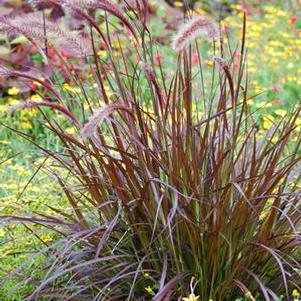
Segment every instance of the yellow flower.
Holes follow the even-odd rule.
[[[36,81],[33,81],[33,84],[39,87],[40,85],[41,87],[41,83]],[[41,80],[44,80],[44,78],[41,78]]]
[[[66,132],[71,135],[72,135],[76,133],[76,129],[73,127],[68,127],[67,129],[66,127]]]
[[[118,49],[120,49],[125,48],[125,44],[123,43],[119,40],[113,40],[112,43],[113,48]]]
[[[73,87],[67,83],[64,83],[62,87],[63,91],[73,93],[78,93],[82,90],[78,87]]]
[[[292,295],[294,298],[298,298],[300,295],[300,294],[297,289],[295,289],[292,291]]]
[[[192,293],[187,297],[185,297],[181,300],[186,301],[195,301],[199,300],[200,296],[197,296],[193,293]]]
[[[8,104],[11,105],[15,105],[19,103],[19,100],[12,97],[8,97],[7,100]]]
[[[147,287],[145,287],[145,291],[150,294],[153,294],[154,293],[153,289],[149,286]]]
[[[0,105],[0,116],[1,114],[6,112],[8,106],[6,105]]]
[[[264,116],[263,120],[262,124],[263,122],[263,128],[266,129],[272,128],[274,125],[272,116]]]
[[[107,51],[105,50],[99,50],[97,53],[100,57],[104,59],[105,58],[107,57]]]
[[[32,129],[32,124],[28,121],[22,121],[21,124],[23,128],[28,129]]]
[[[112,93],[109,87],[110,86],[105,85],[104,87],[106,94],[109,99],[115,94],[113,93]]]
[[[208,67],[212,67],[213,65],[213,61],[211,60],[205,60],[205,62]]]
[[[230,7],[234,10],[241,10],[242,8],[240,4],[231,4]]]
[[[0,144],[4,145],[8,145],[11,143],[9,141],[5,140],[0,140]]]
[[[12,96],[14,95],[18,95],[20,92],[20,91],[17,87],[13,87],[8,89],[8,94]]]
[[[6,232],[2,229],[0,229],[0,238],[3,237],[4,237],[5,233]]]
[[[35,101],[41,101],[42,99],[42,97],[41,96],[37,94],[33,94],[30,98],[30,100]]]
[[[274,111],[276,115],[278,115],[282,117],[284,117],[286,115],[286,111],[282,109],[278,109]]]
[[[41,234],[41,238],[44,242],[48,243],[46,242],[51,242],[53,239],[51,235],[49,234],[43,234],[42,236]]]
[[[144,42],[150,42],[151,40],[152,39],[148,36],[145,36],[144,38]]]
[[[183,3],[180,1],[175,1],[174,4],[175,7],[183,7]]]
[[[195,11],[197,14],[206,14],[206,12],[201,8],[196,8]]]

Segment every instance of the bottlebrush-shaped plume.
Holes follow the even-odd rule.
[[[173,42],[173,49],[179,51],[183,50],[193,42],[196,38],[201,37],[206,38],[209,42],[215,40],[219,38],[219,30],[218,26],[215,21],[207,17],[203,16],[195,16],[189,21],[180,28]]]
[[[106,105],[97,112],[91,116],[89,120],[84,126],[81,131],[81,136],[83,140],[87,140],[91,139],[92,141],[97,142],[97,131],[99,126],[103,123],[105,119],[115,111],[117,110],[121,110],[125,111],[131,115],[132,115],[132,113],[130,109],[126,106],[121,104],[108,104],[110,105]]]
[[[53,47],[57,48],[58,50],[62,50],[67,48],[70,53],[75,56],[84,57],[88,55],[89,51],[86,45],[89,45],[89,41],[78,34],[78,32],[65,30],[67,29],[58,24],[50,21],[46,21],[45,26],[43,20],[42,15],[38,13],[31,13],[14,18],[10,18],[3,16],[0,17],[0,32],[19,34],[23,35],[39,49],[44,46],[45,40]],[[46,37],[44,32],[46,28]]]
[[[104,10],[118,18],[130,31],[134,36],[137,40],[137,35],[135,29],[123,13],[121,9],[119,9],[117,5],[114,4],[107,0],[33,0],[32,3],[34,4],[45,3],[49,3],[49,2],[57,4],[74,11],[78,13],[80,13],[85,9],[93,10],[100,9]]]
[[[27,38],[39,51],[44,58],[45,59],[46,59],[45,55],[42,50],[41,48],[36,41],[45,40],[44,33],[39,30],[37,31],[35,28],[24,26],[14,22],[13,19],[6,16],[0,16],[0,31],[1,33],[10,34],[20,34]]]
[[[218,63],[219,66],[223,69],[225,69],[229,67],[228,62],[224,59],[220,57],[216,56],[215,57],[214,55],[213,60]]]

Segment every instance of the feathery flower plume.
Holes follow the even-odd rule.
[[[232,105],[234,105],[237,101],[235,97],[235,93],[234,86],[233,78],[229,70],[229,66],[228,62],[224,59],[220,57],[214,56],[213,59],[220,67],[225,73],[228,80],[230,89]]]
[[[18,16],[14,18],[0,17],[0,32],[20,34],[24,36],[39,49],[43,48],[46,38],[44,32],[46,25],[47,41],[51,46],[55,47],[59,50],[64,49],[68,46],[68,50],[75,56],[86,57],[88,54],[88,50],[86,46],[90,43],[74,31],[69,31],[62,27],[58,24],[50,21],[47,21],[45,25],[41,15],[36,13],[31,13],[24,16]]]
[[[195,39],[199,37],[203,37],[209,41],[216,40],[219,36],[219,29],[215,21],[205,16],[200,15],[194,17],[180,28],[173,42],[173,49],[179,51],[183,50],[192,43]]]
[[[47,59],[41,47],[40,47],[36,41],[43,40],[45,39],[44,34],[44,32],[38,31],[33,27],[21,25],[14,21],[15,20],[6,16],[0,16],[0,32],[7,34],[20,34],[27,38],[38,50],[41,54],[44,60],[47,61]],[[17,17],[16,22],[18,19]]]
[[[126,106],[121,104],[108,104],[103,107],[97,112],[91,116],[89,120],[84,126],[81,131],[81,136],[83,140],[88,140],[90,139],[95,142],[96,141],[98,127],[103,123],[105,119],[115,111],[117,110],[121,110],[125,111],[131,115],[132,115],[132,113],[130,109]]]
[[[229,67],[228,62],[224,59],[220,57],[214,56],[213,59],[222,69],[225,69]]]
[[[134,36],[137,40],[137,35],[135,30],[133,26],[126,17],[123,13],[118,7],[118,6],[114,4],[107,0],[47,0],[32,0],[35,4],[48,2],[54,3],[58,5],[64,6],[66,8],[74,11],[80,14],[85,9],[90,9],[94,10],[97,9],[101,9],[108,12],[118,18],[130,31]]]
[[[78,126],[81,127],[81,124],[71,111],[59,104],[45,101],[38,101],[40,102],[35,101],[31,101],[27,100],[27,101],[20,102],[19,104],[9,107],[6,111],[8,113],[12,113],[19,110],[24,109],[29,109],[43,107],[49,107],[55,110],[56,111],[58,111],[64,115]]]

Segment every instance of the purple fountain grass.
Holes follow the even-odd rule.
[[[229,66],[228,62],[224,59],[220,57],[216,56],[215,57],[214,55],[213,60],[217,62],[219,66],[223,69],[225,69],[229,68]]]
[[[104,106],[91,116],[89,120],[84,126],[81,131],[81,136],[84,140],[88,140],[90,139],[94,141],[97,140],[97,131],[107,117],[111,115],[114,111],[124,111],[133,116],[133,114],[130,108],[122,104],[109,104]]]
[[[213,59],[225,73],[228,81],[229,83],[231,98],[231,102],[233,107],[237,104],[237,100],[236,98],[234,85],[233,78],[229,69],[229,65],[227,61],[224,59],[220,57],[216,56],[214,56]]]
[[[34,3],[47,3],[51,2],[56,4],[61,5],[66,8],[74,11],[82,16],[87,17],[82,10],[89,9],[101,9],[108,12],[118,18],[129,30],[137,41],[137,34],[133,26],[129,20],[125,17],[122,11],[118,6],[107,0],[79,0],[52,0],[48,1],[42,0],[35,0]],[[92,21],[92,19],[88,18],[88,21]],[[93,21],[94,26],[95,25]]]
[[[7,16],[0,16],[0,32],[8,34],[10,33],[14,33],[23,35],[25,37],[36,47],[43,57],[46,62],[48,60],[47,59],[42,49],[39,45],[39,41],[44,40],[45,38],[44,33],[39,30],[37,30],[33,27],[29,27],[18,24],[15,24],[12,19]]]
[[[173,49],[179,51],[183,50],[191,44],[196,38],[201,37],[205,38],[209,41],[213,41],[219,38],[219,34],[220,36],[218,25],[213,20],[208,17],[199,15],[200,16],[195,16],[191,18],[188,22],[180,27],[178,32],[173,42]]]
[[[86,46],[92,44],[87,38],[83,38],[77,31],[70,31],[56,22],[48,21],[44,23],[42,16],[38,13],[31,13],[24,16],[18,16],[14,18],[2,17],[0,19],[0,31],[8,33],[22,34],[31,41],[34,41],[35,46],[40,50],[45,45],[45,41],[51,43],[51,46],[59,50],[69,49],[67,50],[75,56],[82,57],[87,57],[89,54],[89,48]]]
[[[47,169],[63,190],[66,210],[51,207],[52,213],[39,212],[33,217],[24,217],[23,221],[45,228],[57,238],[53,244],[39,253],[46,257],[38,274],[30,268],[24,270],[24,281],[33,283],[33,291],[24,299],[33,300],[40,298],[66,300],[180,300],[192,293],[201,300],[232,301],[238,298],[250,298],[252,292],[257,300],[276,301],[281,294],[288,301],[291,289],[299,289],[301,282],[300,236],[301,210],[300,177],[295,178],[300,168],[300,133],[297,123],[301,110],[299,106],[285,119],[279,120],[274,128],[269,130],[266,140],[262,137],[249,106],[248,78],[244,75],[245,39],[245,23],[244,19],[240,72],[235,74],[230,66],[235,54],[230,46],[214,59],[221,68],[209,68],[208,84],[200,81],[198,76],[207,68],[200,64],[195,75],[191,51],[186,51],[179,55],[174,71],[160,72],[149,58],[149,53],[156,53],[154,44],[149,43],[149,48],[132,43],[125,49],[108,47],[110,71],[97,55],[98,46],[92,36],[93,56],[90,61],[91,73],[96,79],[95,102],[85,95],[82,88],[77,100],[81,104],[86,100],[80,112],[73,99],[63,99],[52,84],[41,83],[49,94],[57,94],[59,104],[50,102],[26,103],[19,106],[26,108],[47,106],[60,112],[77,124],[81,135],[68,135],[64,129],[64,124],[43,113],[47,126],[60,141],[61,151],[38,147],[54,161]],[[195,17],[180,30],[173,46],[178,51],[184,50],[199,35],[213,40],[219,35],[216,23],[203,17]],[[99,28],[97,22],[88,12],[81,12],[103,39],[110,40]],[[34,79],[25,73],[1,68],[0,74]],[[114,101],[106,95],[106,85],[114,92]],[[144,65],[134,64],[136,57],[144,58]],[[93,114],[94,108],[103,100],[106,104]],[[14,216],[3,216],[0,220],[13,222]],[[145,20],[137,19],[137,28],[143,28]],[[76,12],[80,5],[70,0],[68,6],[73,4]],[[200,103],[205,109],[200,112],[195,109]],[[23,217],[15,216],[15,221],[19,224]],[[93,88],[95,81],[86,84]],[[82,79],[81,88],[87,83]],[[21,275],[19,268],[14,275]]]
[[[73,7],[77,7],[77,9],[81,9],[85,8],[92,9],[101,9],[106,11],[110,13],[119,19],[129,30],[133,35],[136,40],[137,36],[136,31],[133,26],[128,19],[124,16],[123,12],[119,9],[117,5],[107,0],[86,0],[82,1],[78,0],[61,0],[65,3],[64,4],[71,8]]]

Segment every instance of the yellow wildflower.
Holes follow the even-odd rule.
[[[32,124],[28,121],[22,121],[21,124],[23,128],[28,129],[32,129]]]
[[[301,118],[299,118],[297,119],[295,124],[297,125],[295,126],[301,126]]]
[[[125,44],[123,43],[119,40],[113,40],[112,43],[113,48],[116,49],[120,49],[125,48]]]
[[[16,87],[13,87],[8,89],[8,94],[12,96],[18,95],[20,93],[20,89]]]
[[[7,105],[0,105],[0,115],[4,113],[4,111],[5,113],[7,109]]]
[[[185,297],[181,300],[186,301],[195,301],[199,300],[200,296],[197,296],[193,293],[192,293],[187,297]]]
[[[274,125],[273,119],[272,116],[264,116],[263,121],[263,128],[268,129],[272,128]]]
[[[53,239],[51,235],[49,234],[42,234],[44,235],[40,235],[42,236],[40,237],[43,241],[47,243],[47,242],[51,242]]]
[[[206,12],[201,8],[196,8],[195,11],[197,14],[206,14]]]
[[[76,133],[76,129],[73,127],[68,127],[67,129],[66,127],[66,132],[71,135],[72,135]]]
[[[282,109],[278,109],[274,111],[276,115],[278,115],[282,117],[284,117],[286,115],[286,111]]]
[[[38,87],[41,86],[41,83],[36,81],[32,81],[34,82],[32,83]],[[44,80],[44,78],[41,78],[41,80]]]
[[[148,287],[145,287],[145,291],[150,294],[154,294],[154,291],[153,290],[150,286],[146,286]]]
[[[145,36],[144,38],[144,42],[150,42],[151,40],[152,39],[148,36]]]
[[[205,60],[205,62],[208,67],[212,67],[213,65],[213,61],[211,60]]]
[[[292,295],[294,298],[298,298],[300,295],[300,294],[297,289],[295,289],[292,291]]]
[[[82,90],[78,87],[74,87],[67,83],[64,83],[62,87],[62,90],[66,92],[74,93],[78,93]]]
[[[42,100],[41,96],[37,94],[32,94],[34,95],[30,96],[30,100],[35,101],[41,101]]]
[[[7,99],[7,103],[10,105],[15,105],[19,103],[19,100],[12,97],[8,97]]]
[[[113,93],[112,93],[109,86],[107,85],[104,86],[104,87],[106,94],[109,99],[115,94]]]
[[[104,59],[105,58],[107,57],[107,51],[105,50],[99,50],[97,53],[100,57]]]
[[[241,10],[242,8],[240,4],[231,4],[230,7],[234,10]]]
[[[174,4],[175,7],[183,7],[183,3],[180,1],[175,1]]]
[[[4,145],[8,145],[11,143],[9,141],[5,140],[0,140],[0,144]]]

